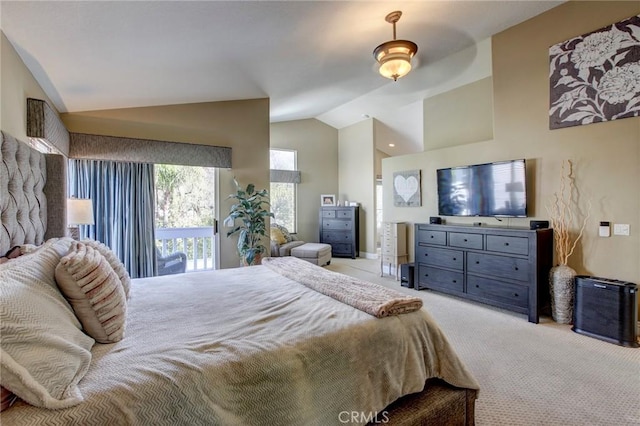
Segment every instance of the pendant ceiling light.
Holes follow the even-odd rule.
[[[403,40],[396,40],[396,23],[402,15],[402,11],[395,11],[390,13],[386,16],[385,20],[393,25],[393,40],[384,43],[375,48],[373,55],[380,65],[379,70],[380,74],[385,77],[395,81],[409,73],[411,69],[411,59],[416,53],[418,49],[417,45],[411,41]]]

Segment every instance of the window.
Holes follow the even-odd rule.
[[[276,149],[270,149],[270,166],[271,172],[270,197],[271,211],[275,217],[272,222],[286,227],[291,232],[295,234],[297,221],[296,210],[296,185],[299,181],[299,174],[297,171],[296,151],[292,150]]]

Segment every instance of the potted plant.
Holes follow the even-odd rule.
[[[228,196],[228,198],[234,198],[235,202],[231,207],[229,216],[224,221],[233,221],[234,226],[231,230],[227,232],[227,238],[238,233],[238,240],[237,249],[243,265],[247,266],[249,265],[260,264],[262,256],[267,250],[266,246],[262,242],[262,238],[267,236],[266,217],[275,217],[269,210],[269,196],[267,190],[256,191],[254,184],[248,184],[244,190],[235,179],[234,180],[237,189],[235,193]]]

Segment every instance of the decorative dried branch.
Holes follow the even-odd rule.
[[[573,173],[573,165],[570,160],[566,160],[567,168],[564,161],[562,162],[560,186],[560,191],[553,194],[553,199],[546,207],[554,233],[554,239],[558,263],[561,265],[567,265],[569,257],[572,255],[578,243],[582,237],[591,212],[591,199],[587,203],[587,212],[582,222],[580,229],[576,238],[572,241],[570,229],[575,220],[574,201],[572,196],[575,192],[575,179]],[[566,167],[568,171],[564,172]]]

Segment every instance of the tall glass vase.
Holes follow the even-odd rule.
[[[563,324],[571,324],[573,319],[574,295],[574,279],[577,272],[567,265],[559,265],[551,268],[549,275],[552,317],[557,322]]]

